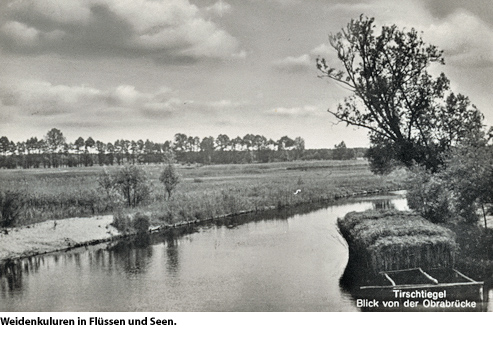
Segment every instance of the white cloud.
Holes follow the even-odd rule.
[[[308,54],[304,54],[297,57],[289,56],[281,60],[273,62],[274,67],[281,71],[293,73],[294,72],[303,72],[316,69],[316,59],[320,57],[320,58],[324,58],[330,62],[328,63],[337,62],[337,58],[336,51],[327,43],[323,43],[311,50]]]
[[[370,17],[374,15],[378,31],[380,26],[394,24],[401,28],[414,28],[422,33],[426,42],[436,45],[445,51],[444,55],[446,62],[460,67],[479,66],[493,66],[493,30],[490,25],[472,13],[460,8],[456,8],[447,17],[437,18],[431,15],[425,3],[417,0],[404,2],[398,2],[391,0],[377,0],[370,3],[339,4],[331,9],[345,13],[348,18],[357,16],[362,13]]]
[[[336,52],[330,45],[329,43],[324,43],[311,50],[309,54],[313,57],[321,57],[325,58],[334,57]]]
[[[303,107],[292,107],[290,108],[280,107],[272,109],[266,112],[267,115],[287,117],[318,117],[322,116],[326,117],[328,113],[315,106],[307,105]]]
[[[21,83],[2,88],[0,92],[0,98],[5,106],[14,107],[20,115],[49,116],[61,114],[88,113],[99,111],[110,108],[119,108],[137,112],[149,106],[163,106],[172,107],[171,92],[165,97],[166,91],[160,90],[155,93],[146,93],[140,92],[130,85],[122,85],[110,90],[102,90],[87,86],[78,86],[56,85],[46,82],[21,82]]]
[[[296,72],[305,71],[309,69],[315,69],[315,64],[307,53],[298,57],[289,56],[281,60],[274,62],[274,66],[278,69],[282,71],[289,72]]]
[[[231,12],[232,10],[232,6],[226,2],[221,0],[220,0],[205,9],[207,12],[221,17]]]
[[[458,67],[476,67],[493,66],[493,29],[485,22],[475,15],[462,9],[456,10],[445,18],[439,19],[432,17],[422,3],[414,1],[404,3],[385,0],[377,0],[370,3],[340,3],[333,6],[331,10],[347,13],[347,17],[363,13],[369,16],[378,14],[375,19],[376,27],[375,31],[379,33],[381,25],[390,25],[395,24],[401,29],[409,29],[414,28],[421,33],[426,42],[437,46],[444,51],[445,62]],[[274,62],[274,66],[280,70],[290,72],[301,72],[313,68],[317,57],[324,58],[337,67],[339,63],[335,52],[328,42],[316,47],[308,53],[296,57],[290,56],[278,61]]]
[[[200,113],[221,113],[236,109],[243,107],[249,103],[243,101],[239,102],[228,99],[221,99],[223,100],[209,101],[199,101],[189,100],[184,102],[184,108],[188,111]]]
[[[129,120],[133,117],[150,118],[166,118],[182,112],[201,113],[217,113],[245,106],[246,102],[237,102],[226,99],[214,101],[204,101],[182,100],[171,89],[163,87],[154,92],[143,92],[130,85],[121,85],[111,89],[103,90],[88,86],[78,86],[56,85],[46,82],[22,82],[15,85],[11,85],[0,87],[0,102],[4,108],[8,108],[21,116],[50,117],[63,114],[74,115],[79,117],[83,115],[90,116],[96,116],[103,113],[125,114]]]
[[[249,0],[252,2],[266,2],[264,1],[278,3],[282,5],[289,5],[298,4],[302,3],[302,0]]]
[[[76,23],[87,23],[91,17],[89,4],[90,6],[94,1],[87,0],[45,0],[41,1],[37,0],[12,0],[8,2],[8,9],[13,12],[24,15],[29,15],[26,13],[34,14],[43,18],[49,20],[59,23],[71,24]]]
[[[148,53],[161,61],[175,61],[185,58],[196,60],[204,58],[229,58],[241,53],[237,40],[211,20],[205,19],[199,8],[186,0],[168,0],[164,1],[146,0],[46,0],[42,2],[37,0],[12,0],[4,8],[5,16],[0,43],[8,44],[7,49],[37,52],[44,48],[61,53],[125,54],[130,57]],[[225,13],[232,8],[228,3],[217,3],[211,7],[211,11]],[[41,40],[37,43],[25,41],[37,37]]]
[[[8,21],[2,26],[0,30],[5,36],[16,39],[20,44],[26,46],[30,46],[35,44],[39,37],[40,31],[32,27],[30,27],[25,24],[15,21]]]
[[[444,56],[447,61],[455,65],[462,66],[493,66],[493,30],[484,22],[474,15],[465,11],[456,11],[439,23],[430,25],[424,34],[432,42],[439,45],[445,51]]]

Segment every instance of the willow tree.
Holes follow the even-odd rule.
[[[436,46],[426,44],[416,30],[399,30],[395,25],[382,27],[380,33],[376,32],[373,18],[362,17],[352,21],[339,33],[330,35],[329,40],[343,66],[339,71],[323,58],[317,58],[317,67],[320,72],[320,77],[326,77],[335,81],[350,91],[351,95],[347,97],[338,105],[336,110],[329,110],[340,122],[369,130],[369,134],[371,146],[368,153],[372,169],[376,172],[386,172],[395,164],[399,163],[408,166],[418,162],[434,172],[444,161],[443,154],[452,147],[458,144],[465,133],[481,132],[483,116],[466,96],[453,94],[450,88],[450,82],[443,73],[435,77],[428,72],[431,64],[444,64],[443,53]]]

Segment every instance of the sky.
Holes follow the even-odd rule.
[[[365,147],[369,145],[366,131],[339,124],[326,109],[334,109],[348,94],[340,85],[318,77],[315,60],[318,55],[328,59],[330,64],[339,67],[335,53],[328,44],[328,34],[339,32],[351,19],[364,15],[374,17],[378,26],[395,24],[401,28],[414,28],[421,32],[424,40],[443,49],[446,64],[435,71],[444,72],[451,81],[452,89],[465,95],[484,113],[487,127],[493,126],[493,104],[490,98],[490,86],[493,82],[493,9],[488,0],[240,0],[1,0],[0,5],[0,135],[15,141],[23,141],[33,136],[41,138],[53,127],[60,129],[69,143],[80,137],[110,142],[118,139],[164,141],[173,139],[175,133],[202,137],[223,134],[233,137],[254,133],[276,140],[285,135],[304,138],[307,148],[331,148],[343,141],[350,147]]]

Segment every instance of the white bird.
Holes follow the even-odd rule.
[[[296,195],[301,192],[301,189],[297,189],[294,193],[294,195]]]

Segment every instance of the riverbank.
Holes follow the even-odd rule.
[[[91,217],[50,220],[35,224],[5,229],[0,235],[0,262],[11,261],[22,258],[75,248],[87,245],[92,245],[133,236],[136,232],[132,229],[120,230],[113,225],[114,221],[113,215]],[[153,225],[148,228],[149,233],[164,231],[168,229],[189,226],[197,226],[204,223],[236,216],[281,210],[275,206],[266,207],[239,211],[238,213],[223,214],[212,218],[197,219],[192,221],[183,221],[172,224]],[[283,207],[282,210],[299,208],[305,205],[310,205],[315,208],[330,204],[342,199],[382,193],[380,190],[369,190],[358,193],[353,193],[343,196],[339,196],[335,199],[322,199],[316,203],[310,202],[298,203]],[[156,223],[156,219],[152,219],[154,224]]]
[[[97,167],[90,169],[68,169],[18,170],[0,173],[0,183],[4,189],[20,190],[25,194],[26,204],[19,218],[18,227],[7,229],[8,234],[0,234],[0,260],[11,259],[60,250],[89,243],[104,241],[133,232],[133,228],[127,226],[138,212],[149,219],[150,231],[159,231],[174,227],[193,225],[217,219],[269,210],[295,208],[306,204],[315,206],[332,203],[337,200],[362,195],[388,192],[402,188],[406,174],[399,173],[386,176],[379,176],[371,173],[365,161],[332,162],[314,162],[224,165],[193,167],[178,167],[182,180],[171,199],[165,199],[158,178],[161,167],[144,165],[152,190],[152,196],[148,201],[134,208],[126,208],[110,202],[103,191],[98,188],[98,176],[104,169]]]
[[[15,228],[9,228],[4,230],[0,235],[0,261],[10,260],[25,257],[53,252],[90,244],[107,241],[115,238],[121,235],[119,231],[111,225],[113,219],[112,215],[83,218],[74,218],[46,221],[41,223]]]

